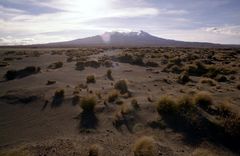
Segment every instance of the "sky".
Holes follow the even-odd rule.
[[[159,37],[178,40],[187,41],[207,42],[229,44],[240,44],[240,0],[0,0],[0,45],[9,45],[28,44],[45,43],[71,40],[81,38],[102,34],[105,32],[114,31],[128,32],[129,31],[138,31],[142,30]]]

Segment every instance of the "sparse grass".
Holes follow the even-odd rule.
[[[127,93],[128,91],[127,81],[125,80],[120,80],[116,82],[114,86],[115,89],[119,90],[121,94]]]
[[[89,149],[88,156],[100,156],[101,154],[101,146],[97,144],[92,144],[94,145],[91,145]]]
[[[133,150],[134,156],[153,156],[155,155],[154,152],[155,145],[154,140],[152,137],[144,136],[136,140],[133,146]]]
[[[207,109],[213,104],[213,100],[211,95],[210,93],[205,91],[200,91],[202,92],[199,92],[195,95],[194,100],[195,100],[195,104],[201,107],[202,108]]]
[[[201,83],[210,85],[211,86],[216,86],[217,82],[214,80],[210,78],[204,78],[200,80]]]
[[[95,77],[95,75],[88,75],[86,79],[86,82],[89,83],[95,83],[96,82]]]
[[[115,90],[111,91],[108,95],[108,102],[112,102],[116,101],[119,96],[119,95],[118,91]]]
[[[223,126],[226,134],[230,136],[232,138],[236,139],[236,140],[240,138],[240,118],[239,114],[233,113],[231,115],[227,117],[222,119],[223,123]]]
[[[19,149],[14,149],[2,152],[0,150],[0,156],[33,156],[33,155],[28,149],[24,148],[17,148]]]
[[[89,112],[93,112],[96,105],[97,104],[96,99],[94,96],[86,96],[82,98],[81,97],[80,103],[80,107],[84,110],[82,111]]]
[[[192,156],[218,156],[216,154],[209,150],[204,148],[199,148],[195,149],[191,155]]]

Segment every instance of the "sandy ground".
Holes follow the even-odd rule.
[[[203,140],[196,142],[185,138],[184,134],[167,127],[163,129],[155,128],[151,128],[147,123],[160,119],[155,107],[155,103],[161,95],[169,95],[178,96],[191,91],[202,90],[206,90],[212,93],[216,101],[221,101],[225,99],[230,99],[238,108],[240,99],[240,92],[236,87],[236,83],[218,83],[221,87],[220,89],[214,86],[198,83],[199,77],[191,77],[196,82],[190,82],[185,85],[180,84],[176,81],[178,74],[162,72],[164,66],[159,63],[160,67],[150,67],[134,65],[127,63],[122,63],[113,61],[113,67],[108,68],[101,66],[98,68],[86,67],[83,71],[75,70],[76,61],[68,62],[65,53],[52,55],[51,50],[45,49],[46,50],[37,49],[37,51],[41,51],[41,55],[36,57],[32,56],[26,57],[28,54],[24,55],[20,55],[21,59],[8,61],[9,65],[5,67],[0,67],[0,77],[2,78],[0,84],[0,96],[12,95],[11,99],[0,98],[0,148],[4,156],[4,152],[16,153],[26,155],[87,155],[88,148],[93,144],[98,144],[102,146],[104,156],[129,156],[133,155],[132,146],[135,140],[141,136],[154,136],[158,150],[157,155],[191,155],[196,149],[203,148],[212,151],[218,155],[238,155],[223,146],[214,144],[208,141]],[[120,105],[110,103],[104,104],[104,99],[107,98],[108,93],[113,90],[113,85],[116,81],[127,78],[129,91],[132,93],[132,97],[119,97],[125,103],[129,103],[133,99],[137,100],[141,108],[137,113],[133,127],[130,131],[126,126],[122,126],[120,130],[116,129],[112,123],[114,114]],[[81,115],[82,109],[77,105],[72,104],[73,93],[77,85],[82,84],[86,84],[86,76],[93,74],[96,76],[96,83],[92,84],[88,84],[88,89],[81,89],[79,96],[90,94],[100,93],[102,98],[98,100],[95,112],[98,121],[97,128],[86,130],[81,130],[79,116]],[[40,73],[35,74],[22,78],[9,81],[4,81],[4,75],[8,69],[22,69],[28,66],[39,66],[41,69]],[[52,98],[56,89],[64,89],[65,94],[63,103],[57,106],[51,105]],[[122,53],[123,49],[111,50],[104,49],[102,53],[98,54],[89,55],[88,60],[96,60],[105,55],[112,56]],[[49,64],[53,63],[59,61],[63,61],[63,67],[55,69],[48,69]],[[18,98],[32,96],[37,98],[27,103],[22,103]],[[109,80],[106,76],[107,69],[111,69],[114,80]],[[1,50],[1,58],[15,56],[15,54],[4,55],[5,49]],[[46,85],[48,80],[53,80],[57,83],[50,85]],[[235,81],[239,83],[239,73]],[[30,49],[25,51],[35,51]],[[158,61],[156,58],[152,60]]]

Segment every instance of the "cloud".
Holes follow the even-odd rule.
[[[231,26],[215,27],[209,27],[202,29],[205,30],[207,32],[219,34],[221,34],[233,36],[239,36],[240,38],[240,25],[235,25],[237,26]]]
[[[174,38],[184,40],[198,41],[217,41],[224,42],[224,36],[226,42],[230,41],[228,37],[233,36],[234,42],[239,42],[239,39],[235,39],[239,36],[239,26],[211,27],[207,27],[212,24],[205,23],[210,20],[203,21],[201,17],[194,18],[192,10],[185,6],[185,2],[188,0],[182,0],[183,3],[179,5],[173,1],[164,3],[159,1],[139,0],[134,1],[126,0],[53,0],[23,0],[19,1],[11,0],[0,1],[0,30],[1,44],[22,44],[41,43],[61,41],[100,34],[106,31],[123,30],[143,30],[155,33],[157,30],[160,37]],[[228,4],[228,0],[214,0],[210,4],[215,6]],[[203,0],[204,4],[201,0],[201,7],[208,4],[207,0]],[[191,38],[190,31],[194,34]],[[216,40],[212,39],[214,37],[218,38]],[[200,32],[200,36],[196,34]],[[222,40],[217,40],[219,37]],[[188,3],[187,5],[192,5]]]
[[[229,33],[218,33],[206,31],[206,28],[198,28],[194,29],[170,29],[172,30],[164,29],[156,29],[151,33],[165,38],[179,40],[183,41],[198,42],[209,42],[213,43],[230,44],[240,44],[240,36],[238,35],[233,34],[229,35]]]

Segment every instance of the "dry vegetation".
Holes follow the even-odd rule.
[[[1,77],[0,88],[1,117],[0,124],[0,154],[11,155],[80,155],[97,156],[101,155],[108,156],[115,155],[144,156],[171,155],[192,155],[196,156],[205,155],[239,155],[240,133],[240,97],[240,60],[239,49],[172,48],[81,48],[37,49],[7,49],[1,49],[0,58]],[[28,143],[23,149],[16,153],[12,142],[21,142],[22,139]]]

